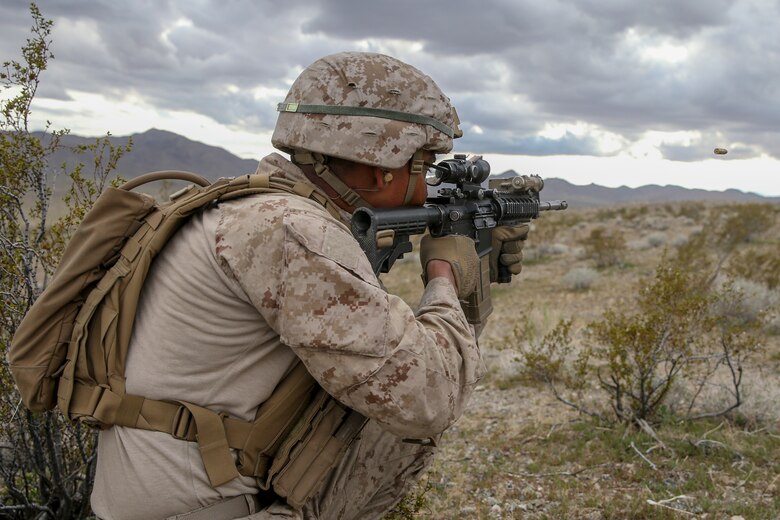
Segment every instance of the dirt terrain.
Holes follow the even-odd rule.
[[[414,493],[391,518],[673,518],[780,519],[780,343],[780,289],[746,283],[748,296],[767,313],[760,351],[745,362],[742,386],[744,403],[729,415],[683,422],[679,413],[685,396],[684,382],[669,393],[667,412],[643,429],[636,424],[596,421],[559,402],[545,384],[525,375],[519,351],[550,331],[562,319],[571,320],[574,349],[586,344],[586,325],[601,318],[607,309],[633,309],[640,283],[651,279],[665,250],[672,252],[707,226],[727,218],[735,207],[713,204],[632,205],[611,210],[584,209],[544,216],[537,222],[526,247],[523,273],[507,286],[493,286],[494,311],[480,341],[489,372],[476,391],[463,418],[445,433],[437,460]],[[382,278],[388,289],[414,305],[421,294],[418,259],[412,253]],[[622,236],[624,244],[616,264],[596,269],[597,259],[587,253],[583,243],[597,227],[608,236]],[[755,234],[741,247],[756,251],[779,250],[780,207],[774,206],[772,226]],[[718,407],[729,396],[716,385],[725,382],[716,377],[700,404]],[[596,383],[580,398],[594,407],[605,402]],[[607,405],[600,409],[609,416]]]

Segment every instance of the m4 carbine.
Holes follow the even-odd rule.
[[[545,183],[536,175],[521,175],[509,178],[489,180],[488,188],[481,185],[489,176],[491,165],[480,156],[455,155],[453,159],[444,160],[436,164],[430,164],[425,180],[431,187],[446,183],[454,185],[439,189],[438,196],[428,197],[424,206],[383,209],[358,208],[353,214],[351,224],[352,233],[369,259],[376,274],[388,272],[396,260],[412,250],[410,236],[428,231],[434,237],[458,234],[472,238],[481,261],[479,282],[474,293],[461,303],[469,324],[482,324],[491,312],[489,263],[493,228],[501,226],[515,226],[537,218],[541,211],[564,210],[569,206],[565,201],[540,201],[539,194]],[[498,283],[511,282],[511,272],[499,262]]]

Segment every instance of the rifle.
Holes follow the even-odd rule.
[[[536,219],[541,211],[564,210],[569,206],[565,201],[540,201],[539,193],[545,184],[538,175],[521,175],[511,178],[490,180],[486,189],[481,185],[489,176],[491,165],[481,157],[456,154],[453,159],[443,160],[437,164],[427,163],[426,181],[430,187],[448,183],[455,186],[438,189],[438,196],[428,197],[424,206],[381,209],[359,208],[352,214],[351,231],[372,264],[375,274],[388,272],[396,260],[412,250],[410,235],[423,234],[426,230],[435,237],[457,234],[473,238],[480,261],[480,274],[476,290],[461,304],[469,323],[481,325],[491,312],[489,260],[491,249],[492,230],[499,226],[514,226]],[[511,274],[506,266],[499,264],[498,283],[511,282]]]

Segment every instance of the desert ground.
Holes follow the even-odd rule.
[[[541,338],[561,320],[571,320],[573,353],[589,345],[588,324],[603,319],[606,309],[632,311],[643,284],[650,282],[665,251],[669,255],[704,231],[721,226],[740,211],[737,206],[713,203],[677,204],[635,205],[609,209],[571,208],[564,213],[545,214],[535,222],[525,249],[524,271],[509,284],[492,287],[494,311],[479,340],[489,372],[475,392],[463,417],[444,434],[436,461],[411,494],[388,518],[579,518],[595,519],[644,518],[780,519],[780,319],[780,288],[733,276],[752,308],[764,313],[758,348],[744,359],[741,386],[742,405],[726,414],[697,420],[684,420],[691,383],[680,377],[669,392],[660,413],[644,423],[617,421],[595,379],[575,394],[559,388],[561,395],[600,412],[606,420],[597,420],[558,400],[548,384],[528,373],[522,352],[537,349]],[[769,223],[749,230],[728,261],[739,263],[738,253],[772,258],[780,249],[780,206],[766,206]],[[422,292],[417,256],[412,252],[381,278],[389,290],[414,305]],[[718,411],[730,400],[728,374],[716,373],[705,387],[697,406]],[[584,246],[595,228],[607,235],[622,237],[622,243],[606,266]],[[716,251],[701,251],[702,258],[716,256]]]

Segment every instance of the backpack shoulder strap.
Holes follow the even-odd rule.
[[[300,196],[316,202],[325,208],[332,217],[338,220],[341,218],[338,207],[326,196],[308,183],[295,181],[267,174],[256,173],[237,177],[231,181],[231,189],[221,196],[220,200],[224,201],[259,193],[287,193]]]

